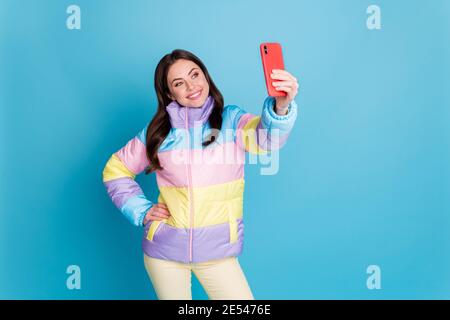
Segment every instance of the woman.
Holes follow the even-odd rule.
[[[297,106],[294,100],[298,87],[297,79],[285,70],[273,70],[272,78],[277,89],[288,94],[282,97],[267,97],[264,103],[261,117],[248,113],[236,105],[224,105],[224,100],[201,60],[193,54],[184,50],[175,50],[161,58],[155,72],[154,83],[158,101],[158,109],[151,122],[124,146],[110,157],[103,171],[103,180],[110,198],[126,217],[136,226],[145,226],[143,241],[144,264],[159,299],[191,299],[191,270],[195,274],[211,299],[254,299],[237,258],[242,253],[244,232],[243,215],[244,169],[245,153],[262,154],[278,149],[285,143],[297,117]],[[146,174],[155,171],[159,191],[158,202],[154,203],[147,199],[134,178],[145,170]]]

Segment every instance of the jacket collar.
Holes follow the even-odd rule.
[[[186,107],[181,105],[175,100],[166,106],[166,109],[168,113],[170,118],[170,122],[173,128],[186,128],[185,118],[186,120],[186,112],[188,112],[187,118],[188,118],[188,128],[201,125],[202,126],[207,122],[212,111],[214,106],[214,100],[210,94],[201,107]]]

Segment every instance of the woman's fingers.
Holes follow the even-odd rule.
[[[156,210],[155,208],[154,215],[162,217],[169,217],[170,215],[169,211],[161,208],[157,208]]]
[[[295,78],[292,74],[285,70],[281,69],[272,69],[272,73],[279,74],[284,74],[292,77]]]
[[[152,207],[147,214],[145,219],[146,221],[151,220],[161,220],[166,219],[170,217],[170,213],[167,208],[168,207],[164,204],[158,203],[153,206]]]
[[[271,75],[271,76],[273,79],[286,80],[290,80],[297,81],[297,78],[285,70],[277,69],[273,69]]]
[[[166,219],[170,217],[170,212],[163,206],[156,204],[158,205],[153,206],[152,209],[151,213],[149,218],[152,220],[159,220]]]
[[[154,215],[151,215],[149,218],[149,220],[158,220],[158,221],[166,219],[166,218]]]
[[[285,97],[276,97],[276,104],[277,108],[284,108],[289,105],[290,102],[294,99],[298,92],[299,85],[296,77],[291,74],[285,70],[277,69],[272,70],[271,78],[275,80],[282,80],[280,81],[273,81],[273,85],[277,91],[283,91],[287,93]]]
[[[156,205],[156,209],[159,211],[167,211],[168,213],[168,208],[165,204],[159,203]]]
[[[274,69],[278,73],[273,73],[271,77],[274,79],[279,80],[285,80],[283,81],[276,81],[272,82],[273,85],[277,91],[283,91],[288,93],[288,98],[289,96],[290,100],[294,99],[297,93],[299,86],[297,79],[287,72],[288,71]]]
[[[275,87],[285,86],[286,87],[293,87],[298,88],[298,84],[296,82],[292,81],[276,81],[271,84]]]
[[[291,92],[293,89],[291,87],[285,86],[281,86],[274,88],[278,91],[280,91]]]
[[[278,80],[284,80],[291,81],[295,81],[294,78],[288,75],[282,74],[273,74],[272,72],[271,77],[271,79]]]

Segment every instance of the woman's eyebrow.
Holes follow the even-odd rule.
[[[195,67],[193,68],[189,71],[188,75],[190,75],[193,70],[197,69],[199,68]],[[173,79],[171,83],[172,83],[177,80],[184,80],[181,78],[176,78],[174,79]]]

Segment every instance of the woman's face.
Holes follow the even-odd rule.
[[[205,102],[209,94],[209,85],[203,72],[197,64],[189,60],[179,59],[169,68],[167,77],[168,85],[170,91],[169,98],[175,100],[180,104],[187,107],[201,107]]]

